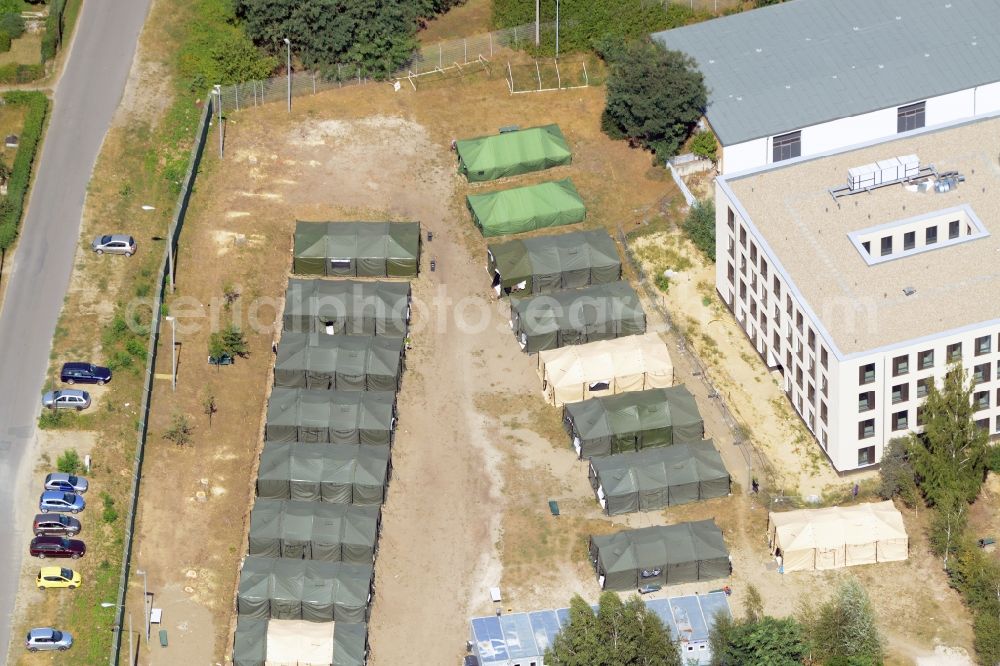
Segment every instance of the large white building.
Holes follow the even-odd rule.
[[[721,176],[716,180],[717,289],[769,367],[781,371],[789,399],[838,470],[852,470],[877,463],[888,440],[921,429],[921,403],[930,382],[942,377],[951,362],[960,361],[975,379],[976,422],[993,435],[1000,431],[1000,116],[945,129],[921,131],[902,139],[822,157],[796,161],[730,177]],[[927,180],[846,191],[850,170],[877,163],[888,167],[899,157],[916,157]],[[939,177],[956,171],[965,181]]]
[[[693,57],[703,74],[710,94],[705,117],[721,143],[720,172],[731,174],[794,158],[812,156],[905,133],[981,117],[1000,111],[1000,41],[996,37],[996,26],[1000,25],[1000,2],[993,0],[793,0],[776,5],[659,33],[654,38]]]

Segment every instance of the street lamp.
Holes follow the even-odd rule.
[[[291,108],[291,78],[290,55],[290,41],[287,37],[282,39],[286,46],[286,64],[287,86],[287,109],[290,114]]]
[[[555,58],[558,59],[559,55],[559,13],[560,5],[559,0],[556,0],[556,25],[555,48]]]
[[[172,371],[171,375],[172,381],[172,390],[176,391],[176,343],[175,338],[176,332],[175,317],[168,315],[164,317],[166,321],[170,322],[172,331],[171,343],[172,349]]]
[[[132,616],[130,612],[128,615],[129,619],[129,665],[134,666],[135,662],[134,657],[134,648],[132,638]],[[124,608],[124,605],[120,605],[112,602],[101,602],[100,605],[103,608]],[[115,629],[120,632],[120,628],[116,624]]]
[[[219,154],[220,160],[223,156],[223,129],[222,108],[221,85],[216,83],[213,88],[213,92],[215,96],[218,112],[219,138]]]
[[[540,44],[540,0],[536,0],[536,10],[535,41],[535,45],[537,48]]]
[[[135,573],[143,577],[144,584],[143,605],[145,624],[145,640],[147,647],[150,633],[150,614],[147,608],[148,601],[147,582],[147,578],[146,571],[136,569]]]

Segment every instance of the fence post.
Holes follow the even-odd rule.
[[[490,56],[492,60],[493,54],[493,34],[491,31],[489,34],[490,55]]]
[[[468,48],[467,39],[463,39],[464,53],[464,59],[463,64],[468,62]]]
[[[234,84],[233,89],[234,87],[235,99],[235,105],[237,112],[239,109],[239,84]]]
[[[438,68],[441,69],[443,68],[443,59],[442,44],[443,43],[439,42],[439,63]]]
[[[316,88],[316,75],[314,72],[312,76],[313,86],[313,94],[315,95],[317,91]]]

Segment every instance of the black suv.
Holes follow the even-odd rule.
[[[77,362],[68,362],[63,365],[61,370],[60,377],[62,382],[72,385],[76,383],[94,383],[102,385],[110,381],[112,376],[111,370],[105,367],[97,366],[89,363]]]
[[[34,519],[33,524],[33,531],[35,536],[73,536],[79,533],[81,529],[81,525],[80,521],[73,517],[62,514],[37,514]]]

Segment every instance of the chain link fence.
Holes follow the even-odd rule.
[[[223,109],[234,110],[287,99],[289,95],[293,97],[314,94],[332,89],[366,84],[373,81],[369,73],[356,65],[336,65],[326,74],[314,72],[292,72],[291,76],[282,75],[266,79],[221,86],[221,100]],[[445,41],[419,49],[403,69],[396,72],[392,78],[400,79],[417,77],[491,59],[503,49],[518,49],[534,43],[535,24],[528,24],[504,29],[466,38]],[[541,30],[554,30],[554,23],[541,24]]]
[[[732,11],[740,9],[743,3],[743,0],[669,0],[670,3],[689,7],[693,10],[700,13],[709,13],[717,15],[723,12]]]
[[[726,425],[730,430],[733,436],[735,447],[740,453],[746,465],[749,479],[758,479],[762,484],[756,492],[764,506],[771,502],[767,493],[768,485],[777,478],[773,467],[747,435],[745,427],[735,418],[712,381],[704,366],[663,303],[662,296],[644,270],[642,262],[638,260],[630,246],[628,237],[621,226],[618,226],[617,237],[624,250],[626,263],[636,276],[649,301],[663,319],[676,343],[675,348],[679,354],[692,368],[692,374],[700,379],[706,390],[707,395],[719,410]],[[753,488],[747,488],[748,493]]]
[[[173,285],[173,267],[178,238],[182,228],[206,143],[213,113],[215,108],[210,95],[203,109],[191,151],[188,167],[167,234],[167,241],[157,280],[158,286],[153,303],[141,405],[139,414],[138,431],[125,529],[121,575],[118,590],[115,623],[115,636],[112,643],[110,662],[111,666],[118,666],[120,658],[122,630],[128,586],[132,565],[131,559],[133,548],[136,513],[139,496],[155,370],[157,346],[159,341],[162,318],[161,311],[166,288]]]

